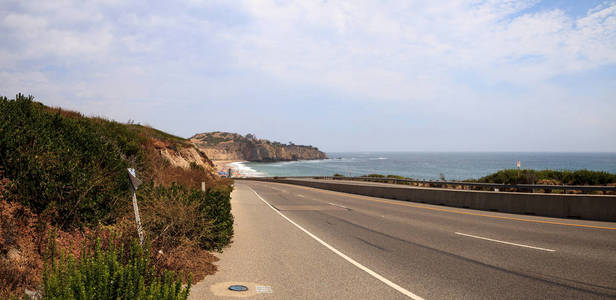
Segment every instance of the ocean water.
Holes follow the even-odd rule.
[[[464,152],[339,152],[337,153],[327,153],[329,159],[285,162],[263,163],[247,162],[233,163],[233,167],[244,176],[331,176],[336,173],[348,176],[357,176],[375,173],[386,175],[391,174],[420,179],[439,179],[441,173],[449,180],[458,180],[482,177],[500,170],[510,168],[516,168],[516,162],[520,160],[522,169],[543,169],[566,170],[588,169],[616,173],[616,153],[548,153]]]

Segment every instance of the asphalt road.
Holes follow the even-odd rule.
[[[191,299],[237,297],[247,297],[281,299],[419,299],[466,298],[470,299],[507,298],[523,299],[616,298],[616,223],[549,218],[454,208],[355,195],[284,184],[237,180],[232,202],[236,222],[234,243],[221,255],[218,273],[195,285],[191,294]],[[243,283],[250,288],[248,292],[231,292],[226,289],[231,283]]]

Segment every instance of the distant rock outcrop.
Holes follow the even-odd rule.
[[[287,161],[302,160],[323,159],[327,158],[326,154],[320,151],[316,147],[300,145],[296,145],[292,143],[284,144],[263,139],[258,139],[251,134],[243,136],[239,134],[223,132],[208,132],[194,135],[190,140],[193,143],[212,160],[217,161],[223,160],[254,161],[264,162],[275,161]]]

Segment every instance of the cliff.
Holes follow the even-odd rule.
[[[271,161],[285,161],[302,160],[323,159],[327,158],[326,154],[320,151],[316,147],[291,144],[284,144],[263,139],[258,139],[250,134],[244,136],[234,133],[220,132],[198,133],[189,140],[194,143],[200,151],[204,152],[211,160],[237,160],[266,162]]]
[[[154,139],[152,144],[158,152],[171,166],[178,167],[185,169],[193,168],[197,166],[201,167],[212,174],[215,174],[214,165],[207,155],[193,145],[185,145],[179,146],[175,144],[160,140]]]

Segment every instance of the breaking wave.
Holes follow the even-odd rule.
[[[266,173],[257,171],[254,169],[248,166],[246,166],[244,162],[234,162],[230,164],[232,168],[234,171],[239,173],[239,177],[263,177],[268,176]]]

